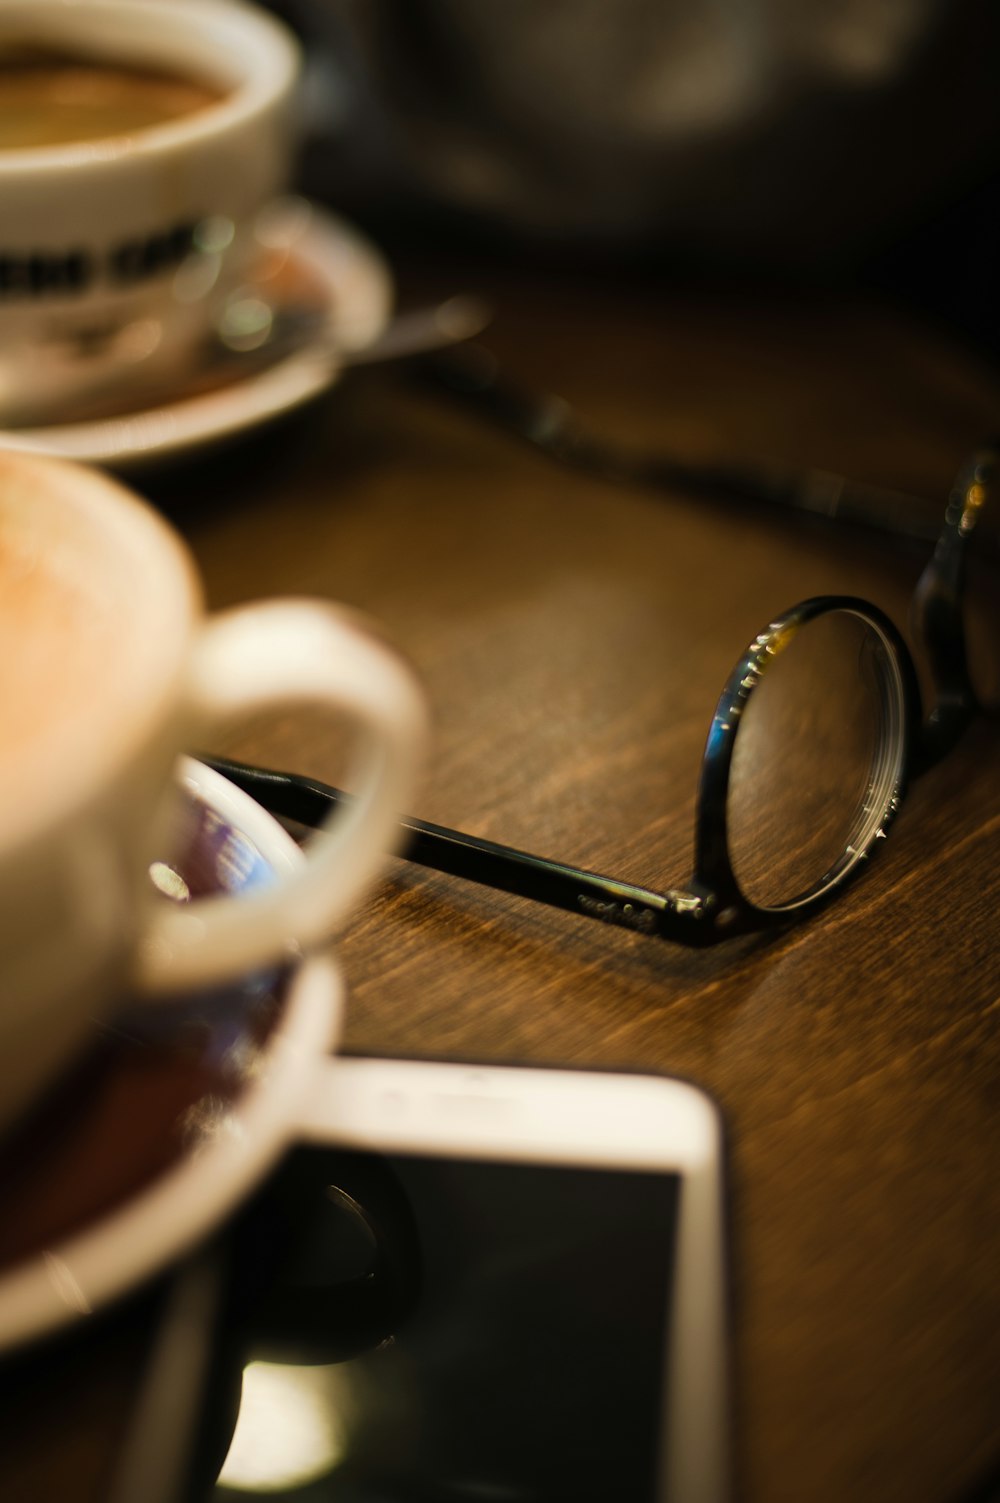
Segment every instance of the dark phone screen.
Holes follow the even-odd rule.
[[[409,1206],[418,1264],[413,1295],[392,1334],[374,1349],[342,1362],[297,1361],[294,1346],[279,1363],[251,1362],[245,1371],[242,1407],[234,1441],[214,1498],[267,1497],[309,1503],[518,1503],[523,1500],[655,1503],[663,1442],[668,1313],[673,1282],[679,1179],[667,1174],[394,1156],[378,1162],[387,1167]]]

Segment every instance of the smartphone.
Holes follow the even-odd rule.
[[[334,1145],[298,1151],[279,1204],[266,1195],[254,1211],[258,1228],[298,1223],[298,1251],[284,1274],[283,1320],[259,1323],[244,1345],[240,1409],[214,1492],[216,1503],[260,1497],[315,1503],[717,1503],[728,1497],[727,1313],[721,1132],[718,1112],[707,1096],[687,1083],[659,1076],[349,1058],[340,1059],[324,1128]],[[392,1296],[367,1341],[345,1336],[343,1289],[362,1294],[380,1283]],[[360,1210],[360,1236],[347,1231],[345,1217]],[[324,1279],[339,1291],[331,1304],[321,1289]]]

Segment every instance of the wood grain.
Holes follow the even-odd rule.
[[[351,996],[346,1045],[354,1051],[655,1069],[697,1080],[719,1101],[728,1132],[739,1495],[753,1503],[934,1503],[959,1497],[1000,1460],[1000,1178],[995,1174],[1000,970],[997,924],[1000,787],[997,724],[979,723],[949,760],[915,784],[885,852],[838,906],[784,936],[690,954],[396,863],[342,943]],[[561,469],[419,389],[402,370],[357,371],[304,417],[261,440],[143,483],[190,540],[214,607],[283,592],[328,597],[368,612],[412,658],[433,705],[435,750],[416,815],[657,887],[687,876],[698,766],[711,711],[728,670],[753,634],[780,610],[815,592],[850,592],[876,600],[906,632],[909,595],[924,560],[905,548],[777,515],[621,487]],[[743,295],[511,273],[483,265],[475,282],[499,310],[487,344],[528,383],[561,392],[602,434],[700,459],[768,459],[826,468],[911,492],[935,513],[965,452],[991,430],[1000,386],[972,357],[892,311],[854,302],[749,300]],[[323,726],[305,711],[231,741],[223,749],[330,778],[338,769]],[[446,266],[413,268],[405,284],[409,297],[455,289]]]
[[[741,1495],[766,1500],[946,1499],[972,1483],[1000,1452],[999,1197],[995,1173],[1000,967],[996,913],[1000,784],[996,726],[979,725],[949,762],[915,785],[882,860],[834,911],[780,939],[690,955],[399,864],[344,942],[351,997],[347,1046],[359,1051],[652,1068],[698,1080],[721,1104],[729,1135]],[[423,817],[651,885],[668,885],[688,874],[695,786],[707,724],[726,673],[750,637],[779,610],[810,594],[845,591],[874,599],[907,631],[909,595],[923,559],[903,549],[774,516],[619,487],[561,470],[384,371],[353,378],[290,440],[289,462],[220,508],[183,505],[178,515],[199,556],[213,605],[284,590],[329,595],[371,612],[410,655],[430,692],[436,749],[419,810]],[[989,431],[998,385],[943,340],[871,306],[777,304],[514,281],[486,287],[500,312],[488,346],[527,382],[562,393],[604,435],[702,458],[773,458],[909,490],[938,510],[963,453]],[[239,748],[318,775],[336,774],[306,715]]]

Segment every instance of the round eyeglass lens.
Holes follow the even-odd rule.
[[[864,618],[851,610],[835,609],[777,635],[763,655],[761,673],[743,708],[733,751],[727,801],[729,855],[738,884],[749,901],[762,908],[791,908],[823,892],[856,864],[881,833],[883,821],[898,797],[904,751],[904,693],[900,670],[881,632]]]

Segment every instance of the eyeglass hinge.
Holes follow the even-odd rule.
[[[702,919],[709,915],[714,904],[714,900],[710,895],[677,889],[669,889],[665,895],[672,911],[680,915],[689,915],[696,919]]]

